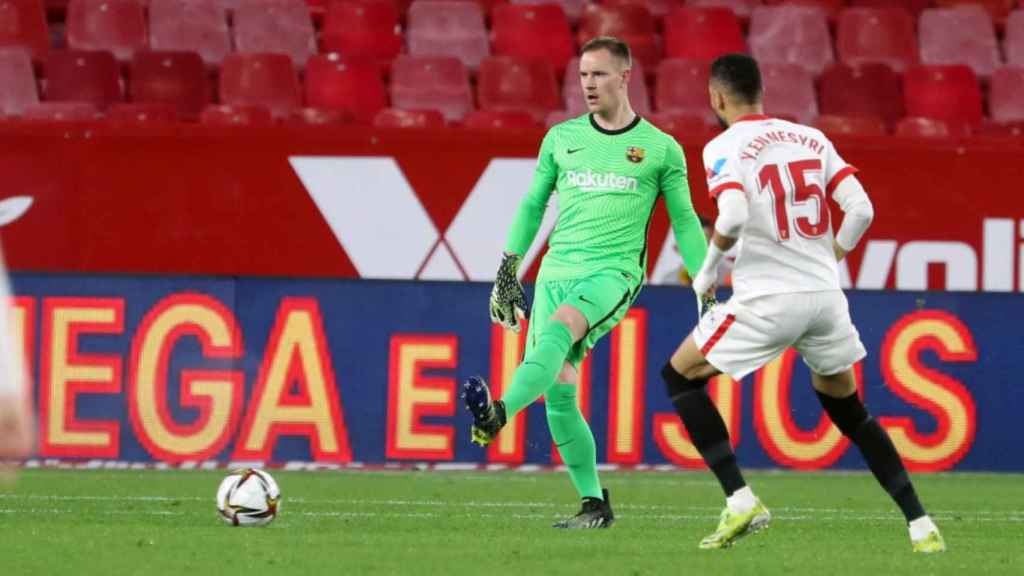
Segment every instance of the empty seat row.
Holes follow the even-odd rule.
[[[28,54],[18,49],[1,49],[0,54],[0,113],[16,117],[40,100],[87,102],[101,109],[122,101],[170,105],[181,118],[195,118],[215,99],[225,104],[265,107],[275,118],[287,117],[306,106],[368,124],[387,104],[402,110],[437,110],[447,122],[461,122],[475,109],[526,114],[535,122],[542,122],[556,110],[572,116],[585,112],[580,83],[571,69],[563,77],[561,90],[548,62],[499,56],[482,61],[474,92],[466,66],[455,58],[401,56],[392,63],[388,85],[374,61],[319,54],[311,56],[301,77],[285,54],[228,54],[218,76],[212,75],[195,52],[136,52],[122,81],[120,69],[112,53],[101,51],[52,51],[38,83]],[[838,64],[827,69],[817,82],[807,70],[790,64],[768,64],[763,67],[766,111],[808,123],[820,114],[877,118],[890,127],[906,115],[940,119],[956,125],[979,126],[984,120],[984,96],[977,78],[968,66],[912,66],[902,76],[880,63],[854,67]],[[641,69],[632,76],[628,89],[633,107],[642,114],[656,113],[700,118],[705,124],[714,125],[707,97],[708,63],[668,58],[658,65],[651,95]],[[988,87],[989,117],[1000,123],[1024,122],[1024,67],[1007,67],[996,70]]]
[[[334,0],[327,5],[318,37],[305,0],[239,0],[229,28],[225,3],[218,0],[149,0],[146,8],[141,0],[69,0],[65,33],[68,47],[79,50],[107,50],[126,63],[137,50],[197,51],[208,65],[218,65],[230,51],[288,53],[297,67],[318,52],[373,58],[387,63],[407,48],[410,55],[456,56],[472,70],[492,54],[546,59],[560,73],[582,43],[597,35],[618,35],[631,43],[637,59],[651,72],[661,58],[711,59],[722,53],[749,51],[764,63],[788,62],[802,66],[817,75],[835,60],[851,64],[882,62],[900,71],[910,64],[966,64],[984,78],[1004,62],[1024,66],[1024,9],[1010,14],[1005,23],[1005,41],[1000,45],[991,16],[982,4],[964,4],[949,8],[927,8],[914,15],[908,2],[828,2],[805,0],[796,3],[693,0],[684,5],[668,2],[661,22],[654,2],[621,0],[599,4],[533,3],[496,4],[491,11],[490,31],[479,3],[460,0],[417,0],[409,6],[403,34],[399,6],[392,0]],[[0,46],[21,46],[29,50],[36,62],[44,61],[50,43],[42,0],[0,0]],[[566,10],[578,8],[580,25],[574,35]],[[749,31],[746,35],[738,13],[749,14]],[[828,16],[835,13],[835,38],[833,43]]]

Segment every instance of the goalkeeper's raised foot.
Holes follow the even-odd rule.
[[[744,536],[755,533],[767,528],[771,517],[770,512],[759,500],[755,500],[755,505],[748,512],[740,513],[734,511],[727,507],[722,511],[719,524],[715,532],[704,538],[698,546],[702,549],[718,549],[730,547],[738,540]]]
[[[580,512],[571,517],[553,524],[554,528],[569,529],[581,529],[608,528],[614,523],[614,516],[610,503],[608,490],[603,488],[602,493],[603,499],[591,498],[584,498]]]
[[[486,446],[491,443],[505,423],[506,419],[504,405],[501,401],[492,401],[490,391],[485,381],[480,377],[475,376],[468,379],[463,385],[463,397],[466,407],[473,416],[474,420],[471,430],[472,442],[482,446]]]

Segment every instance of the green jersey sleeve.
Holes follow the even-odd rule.
[[[532,182],[527,193],[518,208],[507,236],[506,251],[522,256],[526,254],[536,235],[542,222],[549,198],[556,185],[558,174],[558,167],[554,159],[554,130],[550,130],[543,140]]]
[[[691,277],[695,277],[700,270],[707,250],[707,242],[698,217],[693,207],[687,177],[687,169],[684,154],[678,143],[673,141],[666,149],[660,186],[676,240],[687,270]]]

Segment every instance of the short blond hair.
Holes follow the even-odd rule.
[[[590,40],[583,45],[580,50],[580,55],[590,52],[601,50],[605,50],[622,61],[627,69],[632,67],[632,60],[630,48],[627,43],[617,38],[609,36],[599,36]]]

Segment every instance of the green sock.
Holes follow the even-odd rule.
[[[538,337],[537,344],[515,371],[511,384],[502,396],[507,420],[511,420],[514,415],[539,398],[552,386],[567,356],[572,343],[572,335],[568,327],[558,320],[551,320]]]
[[[551,435],[567,468],[571,479],[581,498],[590,497],[602,499],[602,492],[597,470],[595,442],[590,428],[576,404],[576,385],[557,383],[549,389],[545,397],[547,419]]]

